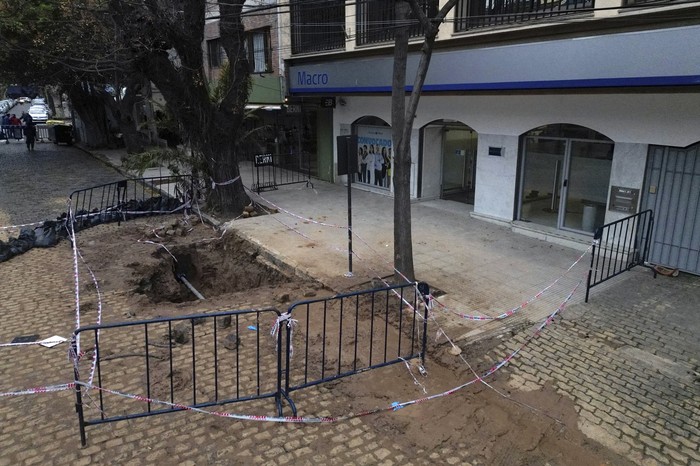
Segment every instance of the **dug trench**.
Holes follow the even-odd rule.
[[[248,309],[272,306],[284,311],[292,302],[316,296],[323,297],[334,294],[320,283],[299,276],[292,270],[274,264],[259,248],[230,231],[223,233],[203,224],[176,216],[126,222],[121,225],[102,225],[80,233],[78,239],[80,251],[97,278],[102,297],[103,321],[110,322],[236,309]],[[515,390],[508,384],[508,374],[505,370],[489,380],[489,386],[477,382],[452,394],[405,409],[364,418],[385,444],[398,445],[407,457],[428,460],[435,455],[442,458],[448,451],[474,464],[546,464],[571,465],[630,464],[627,460],[589,440],[577,428],[578,415],[571,400],[549,385],[527,392]],[[450,390],[475,376],[462,362],[449,352],[449,347],[433,338],[435,330],[431,328],[426,364],[427,378],[420,375],[414,362],[395,365],[322,384],[317,390],[332,392],[332,400],[323,406],[314,405],[311,391],[299,405],[300,415],[314,416],[321,412],[336,415],[359,412]],[[97,297],[85,266],[81,264],[81,309],[87,322],[97,314]],[[465,349],[465,355],[487,362],[491,346]],[[186,373],[173,373],[177,388],[190,385]],[[320,437],[308,446],[319,453],[329,448]],[[200,300],[177,276],[183,276],[206,299]],[[125,367],[131,362],[127,359],[117,359]]]
[[[124,223],[120,226],[112,224],[100,226],[81,232],[78,237],[78,245],[82,255],[96,277],[103,302],[103,322],[168,317],[214,311],[274,307],[283,313],[292,301],[315,296],[323,290],[322,284],[296,274],[292,268],[276,265],[255,245],[243,239],[231,231],[222,232],[200,222],[185,220],[179,216],[167,216]],[[83,264],[82,277],[81,309],[89,315],[97,311],[97,294],[87,269]],[[199,299],[192,289],[196,290],[204,299]]]

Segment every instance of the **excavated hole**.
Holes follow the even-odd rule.
[[[153,303],[168,302],[179,303],[199,299],[177,278],[181,273],[193,287],[207,299],[226,293],[245,291],[264,286],[287,283],[293,280],[264,259],[254,245],[238,237],[232,235],[222,241],[181,245],[168,247],[169,252],[162,248],[158,249],[150,260],[139,263],[134,272],[136,278],[132,281],[136,286],[134,292],[148,296]]]

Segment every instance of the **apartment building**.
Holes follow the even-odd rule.
[[[700,6],[697,2],[641,0],[460,0],[441,26],[412,133],[412,198],[423,200],[440,198],[473,204],[473,216],[509,225],[531,235],[590,238],[598,226],[653,208],[656,220],[651,261],[700,275],[700,47]],[[319,177],[343,183],[333,174],[336,161],[334,142],[337,135],[357,134],[360,145],[356,187],[391,195],[391,90],[393,59],[393,0],[309,1],[290,1],[283,16],[284,48],[290,50],[287,65],[288,102],[310,116]],[[420,26],[412,26],[406,88],[412,88],[421,40]],[[420,0],[429,17],[443,5],[443,0]]]
[[[270,0],[247,0],[244,5],[242,20],[246,33],[246,45],[251,78],[251,91],[246,108],[252,113],[247,123],[256,136],[251,138],[252,143],[249,148],[250,154],[272,152],[283,150],[280,146],[286,126],[293,127],[296,122],[287,122],[283,106],[285,99],[285,81],[283,72],[284,64],[281,58],[279,19],[277,2]],[[210,2],[206,16],[203,48],[207,77],[212,86],[215,86],[227,58],[220,42],[220,31],[219,10],[217,2]]]

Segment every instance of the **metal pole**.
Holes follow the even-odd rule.
[[[82,399],[82,388],[79,382],[79,375],[77,347],[77,338],[74,334],[71,344],[75,360],[73,361],[74,367],[74,377],[76,400],[75,408],[78,415],[79,423],[79,428],[81,444],[84,448],[87,444],[86,437],[84,415]]]
[[[349,140],[346,140],[346,146],[348,150],[347,165],[347,175],[348,179],[347,183],[348,195],[348,271],[345,275],[348,277],[353,277],[352,266],[352,216],[351,187],[354,175],[351,165],[351,160],[352,158],[349,153],[350,148]]]

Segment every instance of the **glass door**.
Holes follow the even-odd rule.
[[[540,137],[527,137],[525,141],[525,159],[523,169],[521,202],[519,219],[525,221],[552,227],[559,227],[559,212],[561,200],[561,185],[567,149],[566,140]]]
[[[441,198],[473,204],[474,200],[475,183],[476,149],[477,136],[475,132],[465,127],[448,127],[444,129],[442,145],[442,167]]]
[[[614,147],[614,142],[600,133],[588,128],[566,124],[553,124],[537,128],[527,133],[524,138],[520,179],[521,185],[518,219],[550,227],[591,234],[604,223]]]
[[[604,224],[604,220],[612,162],[613,148],[613,143],[570,140],[568,153],[566,159],[567,164],[566,171],[567,175],[562,184],[563,194],[561,209],[561,228],[589,233],[593,233],[595,229]]]

